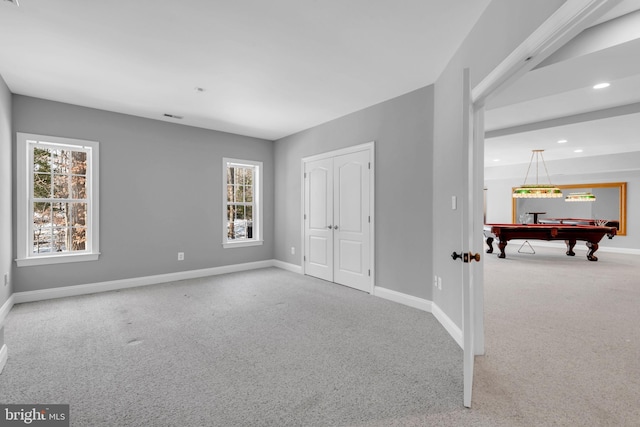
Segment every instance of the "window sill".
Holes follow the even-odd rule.
[[[236,248],[243,247],[258,246],[263,245],[263,241],[261,240],[250,240],[252,241],[231,242],[227,242],[223,243],[223,248],[227,249],[228,248]]]
[[[90,261],[97,261],[100,253],[90,253],[88,254],[73,254],[63,255],[47,256],[23,258],[16,259],[17,267],[57,264]]]

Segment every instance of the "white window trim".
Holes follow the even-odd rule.
[[[222,244],[223,248],[237,248],[263,245],[263,187],[263,163],[259,161],[255,161],[230,158],[224,157],[222,165]],[[251,166],[257,167],[257,173],[254,179],[254,198],[255,202],[254,211],[254,228],[253,230],[254,236],[251,240],[231,241],[227,240],[227,170],[228,164],[233,164]]]
[[[17,132],[17,257],[16,262],[18,267],[53,264],[89,261],[96,261],[100,255],[99,248],[99,142]],[[28,147],[32,141],[37,141],[75,147],[81,147],[91,149],[87,152],[90,159],[88,163],[87,186],[89,205],[88,207],[90,222],[87,232],[87,250],[80,252],[54,253],[43,255],[32,255],[30,246],[31,238],[32,210],[30,206],[30,186],[32,186],[31,157]]]

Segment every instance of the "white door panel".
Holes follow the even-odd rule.
[[[332,215],[327,206],[329,194],[328,183],[329,185],[328,176],[330,172],[323,164],[313,166],[307,173],[309,184],[309,200],[308,219],[310,228],[316,230],[324,230],[333,222],[329,219],[329,215]]]
[[[343,239],[339,241],[340,246],[339,251],[341,256],[337,259],[339,263],[338,268],[343,272],[354,273],[359,274],[363,274],[363,255],[362,257],[363,246],[361,242],[357,241],[350,241]]]
[[[363,201],[361,196],[363,191],[362,185],[363,175],[363,167],[367,166],[359,163],[349,162],[337,168],[337,183],[336,187],[338,194],[338,203],[336,207],[339,229],[343,232],[352,232],[363,233],[362,215],[363,209]]]
[[[324,159],[305,164],[305,247],[305,270],[307,274],[329,281],[333,281],[333,231],[332,224],[333,216],[332,159]]]
[[[369,154],[366,150],[336,157],[334,161],[334,200],[338,200],[334,208],[334,217],[338,228],[334,230],[334,262],[337,267],[334,273],[334,282],[365,291],[371,293],[371,282],[369,274],[369,241],[370,237],[369,222]]]
[[[308,256],[310,264],[315,264],[319,266],[328,266],[329,257],[328,255],[330,254],[328,240],[327,238],[315,236],[309,236],[309,247]]]

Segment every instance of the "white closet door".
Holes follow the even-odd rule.
[[[330,281],[334,281],[333,242],[333,160],[329,158],[305,163],[305,261],[305,272],[309,275]]]
[[[334,209],[333,215],[334,229],[333,241],[334,273],[334,282],[368,292],[371,292],[370,279],[370,252],[369,171],[369,152],[361,151],[335,157],[333,161],[333,187]]]
[[[372,292],[371,261],[372,248],[371,197],[371,182],[370,171],[371,151],[367,149],[344,154],[340,153],[331,154],[304,162],[304,247],[304,269],[306,274],[368,292]]]

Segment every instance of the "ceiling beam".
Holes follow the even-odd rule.
[[[590,26],[593,22],[620,2],[620,0],[568,0],[552,15],[472,90],[471,97],[472,102],[483,106],[487,97],[497,93],[539,64],[582,31]]]
[[[527,132],[535,131],[548,128],[586,122],[626,115],[640,113],[640,102],[599,110],[562,117],[531,123],[510,127],[492,130],[485,132],[485,139],[486,139]]]

